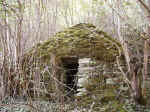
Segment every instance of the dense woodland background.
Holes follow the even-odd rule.
[[[0,95],[1,99],[0,110],[3,112],[6,107],[6,111],[9,106],[13,107],[17,107],[21,110],[10,110],[11,112],[24,111],[19,102],[19,105],[14,101],[13,96],[9,99],[10,93],[10,89],[12,84],[11,81],[15,79],[16,83],[20,83],[25,82],[23,78],[25,74],[22,69],[22,62],[25,55],[30,49],[38,43],[41,43],[45,41],[49,38],[54,36],[56,33],[80,23],[89,23],[95,25],[97,29],[101,30],[105,32],[111,37],[119,41],[122,47],[122,55],[125,61],[125,69],[119,64],[119,60],[116,59],[117,69],[120,71],[121,75],[117,76],[128,88],[123,88],[126,93],[120,93],[123,91],[118,92],[119,96],[115,96],[115,103],[110,101],[114,100],[112,97],[104,100],[100,100],[96,102],[95,99],[85,95],[83,99],[78,98],[73,100],[75,101],[69,100],[69,110],[65,110],[66,106],[65,101],[64,97],[61,97],[56,100],[55,103],[57,102],[58,106],[52,106],[52,103],[47,107],[51,107],[52,110],[47,110],[47,112],[56,111],[65,112],[83,112],[93,112],[97,111],[102,112],[132,112],[136,111],[143,112],[149,112],[150,103],[149,98],[150,90],[147,89],[150,85],[147,84],[147,80],[149,76],[150,33],[150,0],[0,0],[0,69]],[[27,101],[22,104],[30,108],[29,111],[33,111],[46,112],[46,110],[42,110],[41,105],[48,105],[47,102],[42,104],[35,102],[30,97],[26,97]],[[85,85],[85,88],[89,89],[89,91],[96,91],[89,88],[96,84],[94,83],[90,86]],[[127,101],[121,100],[118,98],[127,99]],[[112,93],[109,89],[106,93]],[[35,73],[39,73],[38,69]],[[128,104],[132,104],[132,106],[126,105]],[[117,90],[118,87],[113,87]],[[76,102],[79,99],[82,101]],[[89,93],[92,94],[98,94],[96,93]],[[137,110],[139,109],[145,109],[143,110]],[[134,99],[132,103],[132,99]],[[97,80],[93,81],[96,82]]]

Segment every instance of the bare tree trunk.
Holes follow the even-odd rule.
[[[143,1],[142,0],[138,0],[138,1],[140,4],[141,8],[145,15],[146,19],[146,23],[148,23],[147,29],[145,33],[146,33],[146,39],[144,45],[144,59],[143,66],[144,64],[143,71],[143,82],[144,80],[143,85],[143,94],[144,94],[146,90],[145,87],[145,80],[147,79],[148,71],[148,57],[149,53],[148,55],[149,48],[148,50],[148,45],[150,38],[149,39],[150,35],[150,0],[146,1],[149,2],[147,4]]]
[[[4,90],[6,95],[7,93],[8,95],[13,94],[11,91],[14,87],[15,86],[12,81],[11,78],[14,77],[18,72],[18,74],[22,72],[18,71],[17,72],[14,70],[19,70],[21,65],[20,56],[21,58],[22,52],[21,42],[22,36],[22,30],[23,12],[23,4],[18,0],[17,3],[18,6],[15,10],[15,8],[11,8],[11,6],[10,5],[6,6],[8,5],[4,5],[8,3],[5,1],[6,3],[3,5],[2,3],[2,7],[4,10],[5,17],[2,22],[1,20],[0,27],[3,28],[1,34],[1,40],[3,51],[3,64],[1,70],[1,74],[3,78],[3,82],[5,90]],[[9,16],[7,12],[7,10],[8,10],[12,11],[13,14],[17,17],[18,21],[16,21],[16,23],[17,29],[15,33],[11,28],[12,23],[9,20]],[[12,36],[12,31],[15,34],[13,35]],[[18,11],[16,14],[16,10]],[[11,10],[13,9],[13,11]],[[19,65],[19,69],[18,67]]]
[[[146,104],[146,103],[143,96],[142,89],[142,85],[143,81],[142,72],[143,66],[141,62],[139,62],[141,61],[137,59],[139,58],[133,57],[130,62],[131,70],[130,75],[132,76],[131,81],[132,96],[137,103],[140,104]]]
[[[138,104],[145,104],[145,103],[142,92],[143,76],[142,78],[143,73],[142,75],[142,70],[143,68],[142,63],[129,49],[128,43],[125,41],[121,35],[120,30],[120,19],[118,15],[118,31],[117,31],[120,42],[121,42],[124,54],[127,65],[127,69],[128,71],[127,73],[129,74],[129,78],[126,73],[126,77],[130,80],[131,91],[131,95]],[[118,1],[117,6],[118,4],[118,9],[120,9],[120,1]]]
[[[60,88],[61,88],[59,80],[60,82],[61,80],[62,75],[61,77],[62,74],[60,74],[59,65],[58,64],[58,60],[56,58],[55,54],[51,54],[51,61],[50,59],[52,68],[52,74],[54,81],[55,88],[53,89],[55,89],[57,94],[57,98],[60,98],[58,100],[62,99],[61,98],[62,92]]]
[[[22,30],[23,16],[23,3],[20,2],[20,0],[17,0],[18,5],[19,9],[18,21],[19,19],[17,26],[17,32],[16,43],[17,41],[16,50],[16,58],[17,56],[16,62],[17,64],[15,65],[19,64],[20,67],[20,60],[22,53],[22,48],[21,44],[22,40]]]

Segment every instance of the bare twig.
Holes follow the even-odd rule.
[[[146,10],[150,15],[150,9],[142,0],[138,0],[142,6],[146,9]]]

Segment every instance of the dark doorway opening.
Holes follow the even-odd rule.
[[[68,93],[69,91],[69,95],[74,94],[77,92],[77,83],[78,79],[77,75],[79,64],[78,60],[79,61],[78,57],[63,57],[62,60],[62,64],[65,70],[64,69],[65,75],[65,81],[64,82],[66,86],[65,89]]]

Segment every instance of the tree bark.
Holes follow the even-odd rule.
[[[131,86],[132,92],[131,90],[132,93],[131,94],[134,99],[136,103],[145,105],[146,104],[146,100],[145,102],[142,91],[142,85],[143,81],[142,72],[143,67],[142,64],[138,59],[139,58],[133,57],[135,58],[132,58],[130,62],[131,70],[130,74],[132,77],[131,82]]]
[[[120,26],[121,26],[120,22],[120,18],[118,15],[118,31],[117,31],[120,42],[121,42],[124,54],[127,66],[128,73],[127,71],[128,74],[129,72],[129,76],[131,91],[131,95],[135,101],[136,103],[141,104],[145,104],[145,102],[142,92],[143,76],[142,78],[143,73],[142,75],[142,70],[143,68],[142,63],[138,58],[129,48],[128,42],[125,41],[122,36],[120,32]],[[119,0],[117,3],[118,9],[120,9],[120,5],[121,3]],[[127,73],[126,76],[128,79]]]

